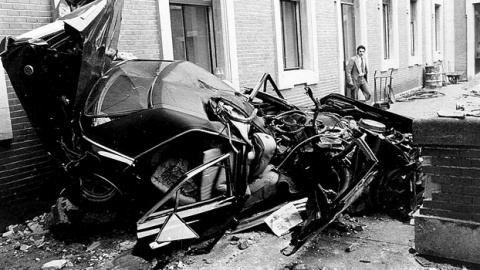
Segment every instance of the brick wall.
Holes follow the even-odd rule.
[[[11,86],[7,75],[7,91],[13,135],[13,139],[0,142],[0,206],[0,217],[0,231],[5,226],[4,222],[10,217],[21,217],[26,204],[40,205],[43,201],[56,177],[54,163],[42,146],[28,120],[24,111]],[[52,9],[50,0],[13,0],[0,2],[0,40],[8,35],[15,36],[45,24],[51,22]]]
[[[273,78],[277,78],[276,69],[276,52],[273,4],[271,0],[246,1],[234,0],[236,35],[240,84],[240,87],[253,87],[264,73],[270,73]]]
[[[321,1],[316,3],[317,35],[317,44],[319,71],[319,83],[314,90],[315,96],[320,97],[324,96],[330,93],[340,93],[339,84],[339,74],[344,71],[338,69],[338,62],[341,61],[338,50],[338,30],[336,9],[336,5],[335,1]]]
[[[420,65],[409,66],[408,59],[408,48],[409,46],[407,36],[409,32],[409,21],[407,20],[409,15],[405,12],[409,6],[409,1],[404,1],[398,0],[398,22],[399,44],[393,45],[398,47],[399,55],[399,67],[395,69],[392,75],[392,87],[395,93],[400,93],[423,85],[423,65],[419,66]],[[370,70],[369,73],[369,85],[372,90],[374,87],[374,70],[381,70],[381,64],[383,57],[381,54],[383,44],[382,37],[382,33],[381,10],[378,9],[378,1],[367,1],[366,5],[368,17],[367,20],[368,49]],[[422,52],[426,52],[424,48]]]
[[[437,117],[433,118],[415,119],[413,123],[413,130],[414,142],[422,147],[423,165],[423,171],[426,175],[424,199],[423,204],[415,215],[415,248],[419,254],[435,256],[480,264],[478,253],[480,246],[479,238],[480,230],[480,120],[476,118],[457,119]]]
[[[125,0],[122,16],[122,24],[118,48],[119,51],[133,53],[137,58],[152,59],[161,59],[161,50],[158,7],[157,0]]]
[[[480,120],[474,118],[461,120],[444,118],[433,118],[429,119],[415,119],[413,126],[415,142],[422,147],[422,154],[424,158],[423,171],[427,176],[425,187],[425,198],[424,203],[420,210],[420,214],[425,215],[469,221],[480,222],[480,138],[479,134]]]
[[[425,200],[423,206],[420,210],[420,214],[472,221],[480,222],[480,148],[449,147],[441,146],[430,146],[423,149],[422,154],[426,160],[423,170],[429,177],[429,182],[431,185],[431,196]]]
[[[369,78],[368,78],[370,89],[372,89],[373,94],[374,71],[380,69],[381,61],[383,57],[380,52],[382,47],[382,39],[381,35],[382,31],[382,27],[379,15],[378,5],[378,1],[366,1],[366,13],[370,16],[367,16],[367,39],[368,41],[367,50],[369,62]],[[398,82],[397,78],[393,76],[393,83]]]
[[[253,2],[236,0],[234,1],[236,33],[237,37],[237,48],[239,67],[240,87],[253,87],[264,73],[270,73],[275,81],[278,77],[277,71],[274,14],[272,0],[262,0]],[[335,3],[330,1],[317,1],[315,7],[316,7],[317,29],[317,45],[320,83],[311,86],[315,96],[321,97],[329,93],[339,93],[338,84],[338,38]],[[311,105],[311,102],[304,93],[303,86],[297,86],[291,89],[282,90],[282,94],[291,102],[298,105]]]

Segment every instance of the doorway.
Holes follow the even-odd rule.
[[[343,62],[343,69],[345,72],[348,60],[356,54],[355,17],[355,11],[354,0],[342,0],[341,3],[342,30],[343,46],[343,53],[344,57]],[[347,97],[353,98],[352,89],[348,88],[345,82],[344,92]]]

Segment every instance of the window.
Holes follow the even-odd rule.
[[[340,5],[341,5],[342,31],[342,35],[344,54],[344,58],[347,59],[352,56],[356,55],[356,27],[355,9],[354,5],[353,0],[348,1],[342,1]],[[363,26],[359,25],[357,27],[360,28]],[[364,43],[359,42],[360,45]]]
[[[283,41],[284,67],[285,70],[299,69],[302,68],[302,42],[300,22],[299,2],[295,1],[283,0],[281,2],[282,27]]]
[[[436,4],[435,6],[434,15],[434,32],[435,38],[434,36],[435,45],[434,47],[436,51],[441,51],[441,12],[440,14],[441,9],[440,8],[441,6]]]
[[[187,60],[196,64],[213,73],[213,70],[215,55],[214,44],[211,37],[213,22],[211,8],[211,6],[190,5],[174,4],[170,4],[170,13],[172,32],[173,49],[174,59],[179,60]]]
[[[381,41],[382,43],[380,55],[382,55],[381,70],[385,71],[391,68],[399,68],[399,19],[398,21],[399,10],[398,6],[399,0],[378,0],[379,8],[378,14],[381,24],[379,28],[381,35]],[[407,39],[411,39],[409,35],[407,35]],[[410,50],[410,46],[408,46],[406,50]]]
[[[410,55],[415,57],[416,53],[416,47],[417,23],[416,24],[417,18],[417,0],[411,0],[410,3]]]
[[[440,61],[444,61],[444,22],[443,24],[444,16],[444,10],[443,5],[444,1],[440,0],[432,0],[430,12],[431,16],[430,22],[430,30],[429,37],[431,41],[428,47],[429,51],[431,51],[429,59],[427,57],[427,63],[431,59],[432,62]]]
[[[230,82],[235,88],[239,88],[238,62],[236,46],[235,21],[233,0],[158,0],[158,7],[160,26],[160,32],[162,51],[162,58],[166,60],[181,59],[185,59],[193,62],[211,72],[214,71],[216,75]]]
[[[382,8],[383,14],[383,41],[384,55],[384,59],[390,59],[391,57],[391,7],[390,0],[383,0]]]
[[[420,16],[422,13],[422,6],[420,5],[420,1],[416,0],[410,0],[410,4],[408,13],[407,18],[409,25],[409,35],[407,36],[408,40],[408,52],[409,58],[408,60],[409,66],[418,65],[422,64],[422,21]]]
[[[272,0],[274,8],[276,48],[277,57],[278,87],[282,89],[292,88],[296,85],[301,84],[313,84],[318,82],[318,63],[316,33],[315,0]]]

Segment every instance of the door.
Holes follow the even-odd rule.
[[[245,200],[238,199],[245,194],[246,181],[234,180],[234,176],[237,172],[230,166],[235,158],[230,158],[231,153],[221,154],[221,149],[214,148],[204,152],[203,163],[189,171],[188,163],[183,152],[178,156],[162,153],[165,161],[161,161],[152,178],[163,179],[155,182],[163,183],[164,195],[159,198],[159,202],[149,210],[145,214],[137,223],[137,235],[138,239],[148,238],[156,235],[155,241],[150,244],[153,249],[172,242],[197,238],[205,238],[226,229],[232,219],[240,210]],[[164,184],[174,183],[170,187]]]
[[[343,47],[344,57],[343,61],[344,65],[344,70],[346,70],[346,66],[350,57],[354,56],[356,53],[355,20],[355,15],[354,0],[342,0],[341,3],[342,28]],[[344,92],[347,97],[353,98],[353,94],[351,90],[347,87],[347,83],[345,81],[345,87]]]

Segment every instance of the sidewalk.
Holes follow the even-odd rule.
[[[480,108],[480,96],[475,97],[469,94],[473,88],[472,83],[466,82],[461,82],[458,84],[450,84],[440,88],[432,89],[430,90],[435,90],[445,94],[445,96],[441,97],[426,99],[419,99],[403,102],[396,102],[390,106],[389,111],[395,113],[413,118],[421,118],[438,117],[437,111],[443,109],[456,110],[456,102],[466,104],[466,110],[471,110],[476,108]],[[468,95],[468,97],[464,97],[463,95]]]

